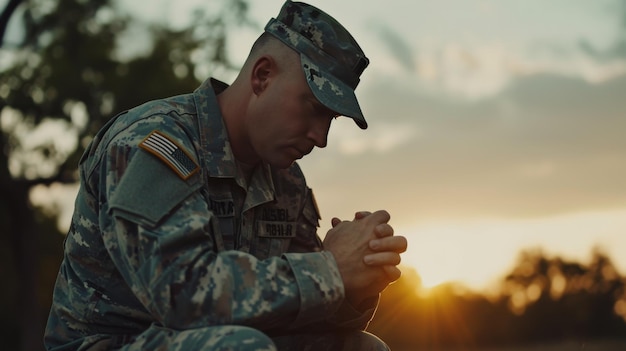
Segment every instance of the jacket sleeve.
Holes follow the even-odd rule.
[[[307,331],[315,330],[326,331],[356,329],[362,330],[366,329],[374,315],[378,304],[378,297],[374,297],[361,306],[362,310],[356,308],[350,305],[347,301],[343,300],[340,306],[334,313],[330,314],[323,321],[310,324],[305,327]],[[307,194],[303,206],[299,220],[298,231],[298,235],[293,239],[289,248],[289,252],[314,252],[323,250],[323,243],[317,234],[317,230],[321,217],[312,190],[307,188]],[[334,258],[331,263],[336,266]]]
[[[101,205],[99,219],[105,245],[115,265],[137,298],[160,325],[176,329],[228,324],[246,325],[260,329],[286,329],[291,326],[322,320],[339,309],[344,296],[342,280],[331,254],[327,252],[294,253],[262,260],[238,251],[216,252],[213,234],[217,223],[201,193],[202,179],[200,171],[187,178],[171,170],[170,165],[139,146],[155,125],[186,151],[194,149],[182,128],[154,117],[142,120],[131,125],[107,142],[100,159],[92,174],[98,185],[93,191],[98,193]],[[190,170],[197,158],[190,152]]]

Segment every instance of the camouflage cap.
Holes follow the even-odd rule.
[[[299,53],[307,82],[317,99],[328,108],[340,114],[353,118],[358,126],[363,129],[367,129],[367,124],[355,95],[354,91],[360,80],[360,75],[370,62],[350,33],[337,21],[329,15],[313,6],[300,2],[288,1],[283,6],[277,18],[272,18],[266,26],[265,30]]]

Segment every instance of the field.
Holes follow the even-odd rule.
[[[393,347],[392,351],[626,351],[626,340],[620,341],[597,341],[586,343],[572,341],[549,344],[544,344],[517,346],[485,348],[456,348],[452,349],[446,348],[422,348],[400,347]]]

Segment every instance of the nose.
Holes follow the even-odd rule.
[[[332,118],[325,118],[319,117],[314,119],[310,126],[308,134],[308,138],[313,141],[318,148],[322,148],[326,147],[327,143],[327,138]]]

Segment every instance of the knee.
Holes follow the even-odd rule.
[[[240,350],[244,351],[248,350],[253,351],[277,351],[276,347],[274,343],[267,335],[256,329],[242,326],[226,326],[222,328],[222,335],[211,348],[211,350],[221,350],[225,351],[230,350]]]
[[[388,345],[376,336],[370,333],[362,331],[350,331],[348,332],[340,332],[334,333],[330,332],[324,333],[293,334],[289,335],[276,336],[273,340],[280,350],[316,350],[339,351],[390,351]]]
[[[128,351],[151,350],[187,350],[202,351],[206,350],[215,351],[247,351],[249,350],[276,351],[276,347],[273,341],[266,335],[260,331],[252,328],[241,326],[228,325],[224,326],[207,327],[184,330],[180,331],[158,326],[152,326],[138,337],[131,343],[123,345],[119,350]]]
[[[382,340],[378,337],[373,334],[362,331],[352,333],[346,338],[344,346],[344,350],[360,350],[383,351],[389,351],[391,350],[387,344]]]

